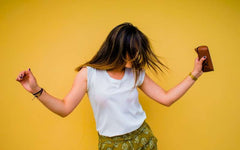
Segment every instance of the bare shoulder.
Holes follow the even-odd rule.
[[[84,67],[77,73],[75,80],[75,82],[78,82],[87,81],[87,69],[88,68]]]

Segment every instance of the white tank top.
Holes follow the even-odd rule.
[[[137,86],[140,86],[143,82],[145,74],[144,69],[141,73],[134,88],[135,81],[133,72],[131,68],[126,68],[123,78],[120,80],[110,77],[106,70],[100,70],[87,66],[87,92],[94,114],[96,125],[97,130],[100,135],[111,137],[113,136],[122,135],[133,131],[139,128],[142,124],[146,118],[146,115],[141,106],[139,102],[138,95]]]

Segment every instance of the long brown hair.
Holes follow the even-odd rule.
[[[152,68],[157,73],[157,69],[163,72],[162,68],[158,64],[162,65],[166,69],[170,69],[165,65],[163,64],[153,52],[150,46],[149,40],[146,35],[141,32],[138,28],[134,26],[130,23],[126,22],[117,26],[111,31],[95,56],[89,61],[81,65],[74,70],[78,72],[82,68],[88,66],[98,69],[103,70],[123,69],[126,64],[126,56],[129,55],[132,66],[132,69],[135,75],[135,83],[139,76],[140,71],[147,65],[148,68]]]

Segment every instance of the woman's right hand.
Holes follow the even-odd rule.
[[[23,87],[29,92],[33,94],[34,93],[38,92],[41,88],[39,87],[35,78],[30,69],[29,67],[29,70],[25,71],[25,70],[19,73],[18,78],[17,76],[16,81],[20,82]]]

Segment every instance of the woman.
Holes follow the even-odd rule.
[[[196,58],[193,70],[181,83],[168,91],[166,91],[154,82],[145,72],[145,66],[156,71],[158,70],[163,71],[162,68],[169,69],[157,57],[150,48],[150,44],[148,38],[136,27],[129,23],[124,23],[117,26],[111,31],[95,56],[89,61],[75,69],[78,72],[75,79],[71,91],[61,100],[56,98],[47,93],[44,89],[39,86],[33,74],[30,69],[25,71],[20,72],[16,80],[20,82],[25,89],[39,99],[42,104],[55,113],[63,117],[65,117],[70,114],[82,99],[85,93],[87,93],[92,106],[99,138],[99,149],[105,149],[109,150],[114,149],[132,150],[139,149],[157,149],[157,139],[153,134],[149,126],[145,121],[146,115],[139,102],[137,88],[141,89],[145,94],[162,105],[169,106],[181,97],[194,83],[202,74],[202,64],[206,57],[200,58]]]

